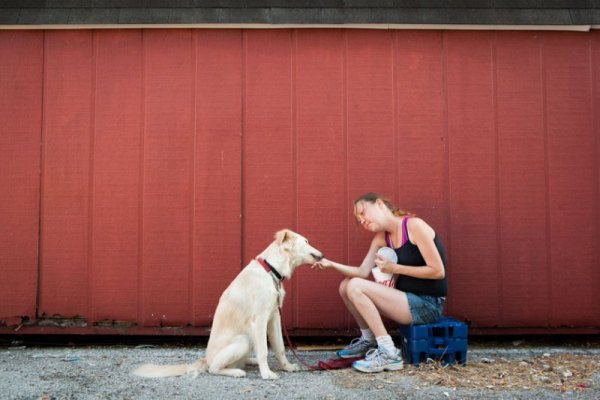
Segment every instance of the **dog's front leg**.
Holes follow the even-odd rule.
[[[286,357],[285,352],[285,348],[282,333],[281,319],[279,311],[276,311],[269,322],[268,329],[268,333],[269,341],[276,357],[282,369],[288,372],[294,372],[300,370],[299,365],[290,363]]]
[[[268,365],[268,356],[267,333],[268,315],[262,315],[254,319],[252,326],[252,331],[257,363],[260,371],[262,379],[278,379],[279,377],[277,374],[271,371]]]

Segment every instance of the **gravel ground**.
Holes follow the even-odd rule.
[[[272,369],[280,374],[280,380],[263,382],[256,367],[249,367],[247,378],[230,378],[206,374],[160,379],[144,379],[131,375],[130,371],[140,364],[149,362],[161,364],[191,362],[204,353],[204,345],[97,345],[43,346],[15,343],[0,347],[0,395],[2,399],[280,399],[447,399],[600,399],[600,346],[567,347],[530,347],[518,344],[469,345],[467,367],[444,367],[434,364],[419,367],[407,366],[401,371],[372,374],[365,374],[349,369],[331,371],[286,373],[277,369],[274,358],[269,358]],[[546,369],[558,376],[556,383],[545,377],[532,387],[519,382],[519,377],[529,374],[545,373]],[[301,350],[298,354],[306,363],[313,364],[334,354],[330,351],[313,351]],[[308,347],[319,350],[318,344]]]

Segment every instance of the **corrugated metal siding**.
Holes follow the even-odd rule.
[[[599,212],[599,32],[583,33],[347,30],[182,30],[0,31],[0,179],[5,189],[0,197],[0,268],[0,318],[10,326],[22,316],[82,316],[90,326],[99,321],[129,321],[141,327],[209,325],[220,294],[237,271],[269,243],[275,230],[288,226],[301,232],[332,259],[360,264],[371,237],[352,220],[350,202],[363,191],[378,190],[431,223],[445,242],[449,256],[449,314],[483,328],[600,327]],[[303,268],[285,285],[289,291],[283,317],[288,326],[303,329],[334,329],[354,326],[336,293],[340,276],[332,271],[318,272]]]
[[[0,85],[0,188],[0,290],[0,318],[9,324],[20,323],[20,315],[35,315],[36,305],[39,217],[40,137],[42,114],[42,96],[43,42],[41,33],[25,32],[3,32],[0,36]]]

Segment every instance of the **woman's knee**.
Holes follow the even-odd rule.
[[[365,279],[354,277],[356,278],[349,278],[345,288],[346,297],[351,298],[357,294],[362,293],[363,284],[365,281]]]
[[[339,286],[339,292],[341,297],[346,298],[347,298],[347,288],[350,278],[346,278],[342,280]]]

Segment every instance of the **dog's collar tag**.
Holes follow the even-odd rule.
[[[273,273],[278,280],[281,281],[285,278],[272,266],[272,265],[265,260],[261,258],[259,258],[255,259],[258,261],[265,270],[265,271]]]

